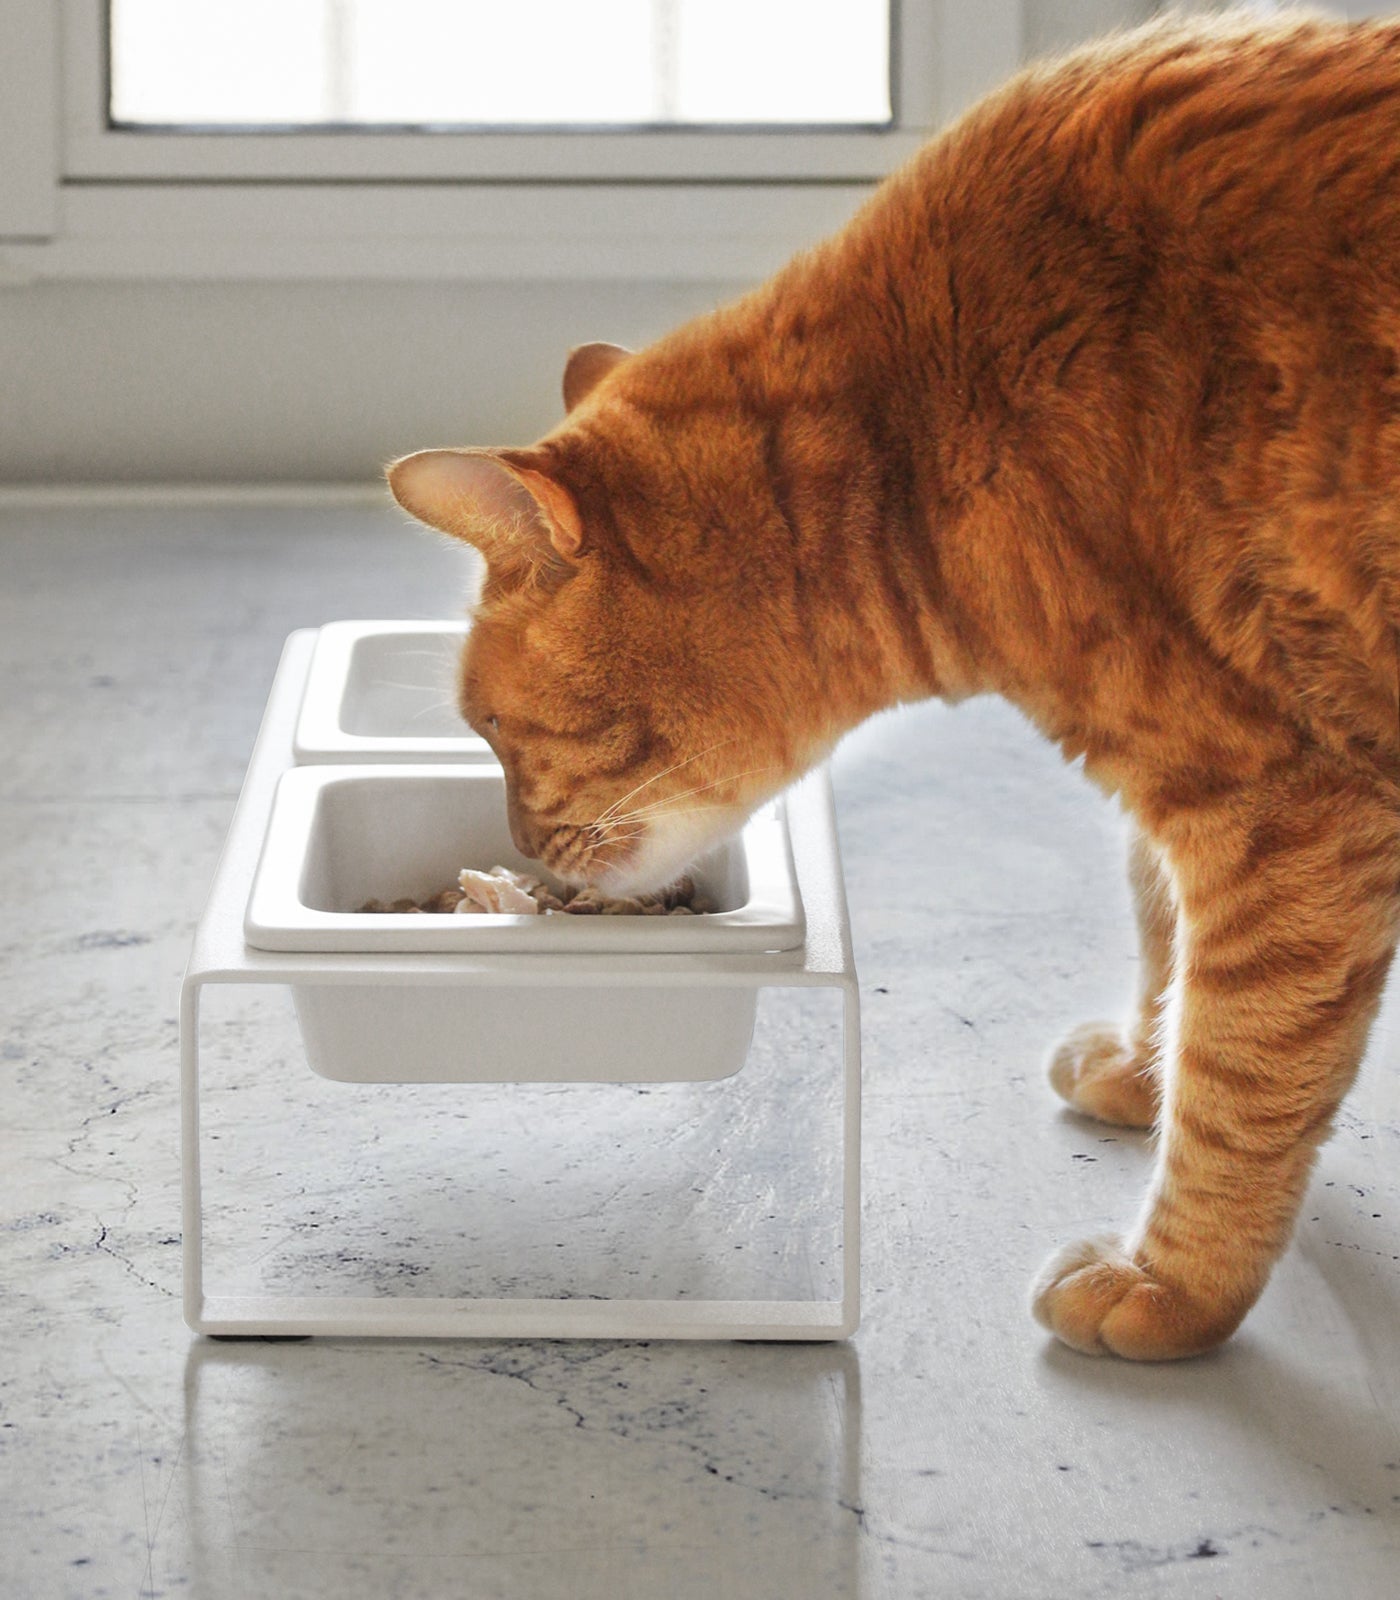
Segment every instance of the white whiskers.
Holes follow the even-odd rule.
[[[681,802],[756,774],[777,770],[776,766],[768,765],[728,774],[714,780],[621,812],[616,811],[617,802],[606,810],[587,830],[592,839],[594,851],[600,853],[614,847],[620,850],[645,837],[650,827],[658,821],[706,811],[728,809],[723,802],[714,802],[685,805]],[[639,785],[630,793],[635,794],[647,785]],[[667,771],[673,771],[686,763],[678,763]]]
[[[637,785],[607,807],[589,826],[596,828],[615,819],[613,814],[635,795],[667,775],[707,755],[733,741],[732,737],[719,742],[663,769]]]

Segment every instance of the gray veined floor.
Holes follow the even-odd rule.
[[[462,583],[461,557],[371,506],[11,507],[0,512],[0,805],[4,895],[0,1428],[0,1590],[12,1600],[139,1596],[662,1600],[666,1597],[986,1597],[1209,1596],[1380,1600],[1400,1593],[1400,1083],[1386,1019],[1311,1191],[1297,1240],[1240,1337],[1198,1362],[1145,1369],[1082,1358],[1049,1344],[1024,1311],[1027,1279],[1054,1245],[1131,1216],[1150,1160],[1143,1140],[1074,1120],[1041,1081],[1042,1049],[1067,1024],[1120,1007],[1134,979],[1118,817],[999,703],[921,708],[864,729],[839,754],[837,785],[863,999],[866,1073],[864,1323],[849,1345],[207,1343],[180,1323],[175,1011],[179,975],[284,635],[332,617],[452,615]],[[233,1126],[258,1088],[274,1096],[251,1123],[327,1220],[354,1205],[370,1232],[381,1151],[368,1124],[331,1147],[290,1136],[307,1093],[273,1033],[271,1045],[245,1044],[227,1101]],[[560,1140],[603,1176],[640,1119],[604,1099],[560,1115]],[[797,1125],[749,1150],[781,1195],[804,1143]],[[378,1233],[389,1262],[414,1210],[397,1193]],[[508,1158],[515,1102],[496,1102],[496,1153]],[[425,1152],[443,1124],[423,1116]]]

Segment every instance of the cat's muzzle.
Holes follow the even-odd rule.
[[[620,836],[611,830],[591,825],[564,824],[555,828],[542,841],[537,856],[553,874],[569,884],[603,887],[634,860],[641,840],[638,832]]]

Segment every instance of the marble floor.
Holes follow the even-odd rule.
[[[462,557],[375,503],[0,504],[0,805],[4,895],[0,1107],[0,1591],[10,1600],[321,1600],[689,1600],[722,1592],[742,1600],[1040,1600],[1205,1596],[1382,1600],[1400,1593],[1400,1104],[1393,1003],[1315,1179],[1296,1241],[1244,1329],[1223,1351],[1191,1363],[1141,1368],[1080,1357],[1049,1342],[1026,1314],[1027,1281],[1052,1247],[1131,1216],[1150,1161],[1144,1141],[1063,1112],[1042,1079],[1043,1048],[1070,1023],[1119,1010],[1135,979],[1118,816],[1000,703],[920,708],[864,728],[840,751],[835,772],[863,1005],[865,1080],[863,1324],[848,1344],[208,1342],[181,1323],[176,1018],[179,976],[285,634],[335,617],[452,615],[463,583]],[[226,1102],[231,1124],[264,1139],[262,1168],[295,1173],[327,1228],[353,1203],[371,1233],[380,1161],[417,1152],[413,1138],[359,1125],[337,1143],[291,1135],[307,1094],[266,1074],[283,1060],[276,1022],[270,1044],[244,1034]],[[586,1092],[558,1127],[605,1172],[644,1117]],[[776,1217],[807,1140],[800,1120],[750,1144],[745,1184],[771,1183]],[[503,1172],[529,1129],[503,1098],[491,1138]],[[424,1163],[442,1155],[442,1098],[420,1115]],[[379,1228],[391,1256],[406,1221],[401,1192]],[[645,1247],[657,1260],[691,1242],[653,1228]],[[242,1116],[237,1094],[262,1089],[272,1108]],[[732,1235],[743,1208],[708,1218]]]

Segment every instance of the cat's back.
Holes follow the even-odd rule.
[[[1273,412],[1287,415],[1297,387],[1364,351],[1366,381],[1383,378],[1400,346],[1400,23],[1348,23],[1316,18],[1257,22],[1235,18],[1158,24],[1031,69],[977,107],[891,182],[836,259],[863,258],[861,275],[914,300],[915,342],[935,355],[934,369],[985,372],[981,398],[1008,423],[1065,399],[1092,408],[1097,383],[1106,413],[1122,417],[1139,397],[1182,404],[1181,383],[1211,404],[1249,368],[1274,392]]]
[[[911,172],[908,199],[930,243],[967,262],[970,277],[1005,304],[1026,294],[1028,275],[1043,295],[1063,295],[1078,279],[1105,292],[1096,309],[1105,320],[1132,314],[1142,322],[1164,305],[1177,317],[1190,297],[1205,311],[1213,293],[1230,301],[1232,318],[1250,298],[1267,297],[1280,320],[1332,315],[1345,296],[1378,311],[1400,292],[1400,23],[1354,23],[1309,17],[1259,22],[1234,18],[1157,24],[1032,69],[985,102],[929,151],[925,172]]]
[[[1263,20],[1235,16],[1211,21],[1169,22],[1090,49],[1030,75],[1009,97],[1030,125],[1040,118],[1048,145],[1057,148],[1091,201],[1096,189],[1106,210],[1121,205],[1166,227],[1192,228],[1213,239],[1235,226],[1271,231],[1281,240],[1306,217],[1394,222],[1397,211],[1397,138],[1400,134],[1400,22],[1353,23],[1308,16]],[[1365,204],[1372,214],[1364,219],[1355,214]]]
[[[981,410],[1011,459],[1064,487],[1056,506],[1085,505],[1084,539],[1129,543],[1146,555],[1219,652],[1308,716],[1333,720],[1342,741],[1393,748],[1400,604],[1400,25],[1307,19],[1164,24],[1030,72],[972,115],[930,164],[931,221],[959,279],[961,324],[984,328]]]
[[[1115,52],[1081,56],[1039,96],[1031,84],[1024,113],[1041,129],[1054,228],[1078,238],[1054,292],[1074,304],[1076,260],[1094,262],[1083,307],[1100,319],[1099,351],[1116,339],[1119,372],[1136,379],[1136,414],[1167,433],[1147,441],[1158,453],[1174,445],[1181,472],[1202,474],[1212,498],[1249,511],[1272,506],[1284,521],[1325,506],[1355,521],[1368,494],[1385,502],[1380,532],[1400,557],[1400,459],[1400,23],[1354,24],[1315,18],[1250,25],[1234,20],[1153,30]]]

